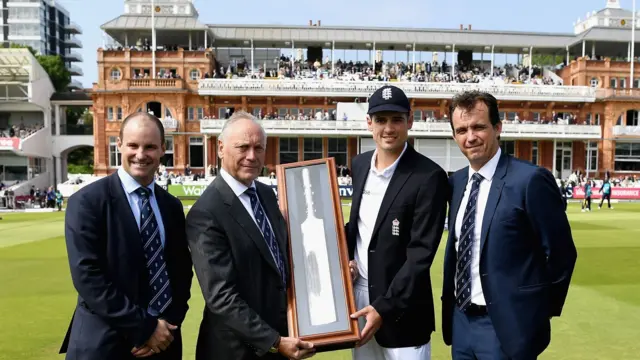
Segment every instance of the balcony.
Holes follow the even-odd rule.
[[[366,121],[316,121],[288,120],[262,120],[261,123],[267,133],[274,136],[283,135],[362,136],[370,136]],[[601,138],[601,126],[538,124],[503,124],[502,138],[509,139],[566,139],[597,140]],[[444,120],[437,122],[415,122],[408,135],[416,137],[432,137],[436,138],[451,137],[452,133],[450,124]],[[226,120],[200,120],[202,133],[219,134]]]
[[[177,119],[169,118],[163,118],[161,119],[160,119],[166,131],[167,130],[173,130],[173,131],[177,130],[178,126],[178,122]]]
[[[123,79],[125,80],[113,81],[109,80],[101,84],[94,84],[94,91],[98,92],[105,91],[140,91],[169,92],[173,92],[184,89],[184,79]]]
[[[616,137],[640,137],[640,126],[613,126],[613,136]]]
[[[72,65],[68,67],[68,68],[72,76],[83,76],[83,71],[79,66],[75,65]]]
[[[68,39],[65,39],[65,44],[67,44],[69,48],[81,48],[83,47],[82,43],[79,39],[74,36]]]
[[[71,34],[81,34],[83,33],[82,29],[78,24],[74,22],[70,22],[70,23],[65,25],[65,29]]]
[[[69,89],[73,90],[77,90],[82,89],[84,88],[81,82],[77,80],[73,79],[72,79],[68,86]]]
[[[83,62],[83,58],[81,54],[75,51],[70,51],[70,52],[64,55],[65,59],[65,60],[75,62]]]
[[[200,95],[207,95],[236,96],[240,95],[253,96],[329,96],[367,97],[384,85],[393,85],[403,89],[409,98],[437,99],[450,98],[454,95],[467,90],[477,90],[489,92],[499,100],[542,101],[594,102],[596,97],[596,89],[584,86],[515,85],[480,83],[447,83],[356,81],[319,80],[263,80],[241,79],[201,79],[198,86]]]
[[[597,89],[597,98],[605,100],[636,100],[640,99],[640,89],[636,88],[627,88],[623,89]]]
[[[60,135],[93,135],[93,125],[68,124],[61,124],[60,127]]]

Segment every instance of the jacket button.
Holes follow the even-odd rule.
[[[369,250],[370,253],[375,253],[375,250]]]

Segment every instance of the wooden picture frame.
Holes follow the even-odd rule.
[[[288,316],[289,336],[312,342],[319,352],[353,348],[360,337],[360,332],[357,319],[351,319],[349,315],[355,313],[356,308],[349,266],[349,258],[338,186],[335,162],[334,157],[275,166],[277,173],[277,190],[280,209],[286,221],[290,244],[289,251],[290,272],[289,276],[288,303]]]

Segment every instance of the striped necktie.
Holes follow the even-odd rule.
[[[267,218],[264,210],[259,200],[255,189],[250,187],[245,192],[249,197],[251,202],[251,206],[258,226],[264,238],[281,275],[283,283],[286,284],[286,272],[284,262],[275,236]]]
[[[164,312],[171,303],[172,299],[171,288],[162,245],[157,221],[150,202],[151,190],[140,186],[136,191],[141,200],[140,209],[140,232],[146,264],[149,274],[149,283],[150,295],[149,307],[161,314]]]
[[[460,231],[462,235],[459,238],[459,243],[457,255],[456,278],[456,304],[463,312],[470,305],[471,297],[471,275],[472,251],[475,238],[475,226],[477,201],[480,184],[484,178],[479,173],[475,173],[472,177],[472,186],[465,211]]]

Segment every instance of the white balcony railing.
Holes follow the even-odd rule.
[[[65,54],[65,58],[72,61],[74,60],[78,62],[83,62],[83,56],[79,53],[75,51],[70,51],[69,53]]]
[[[200,79],[199,84],[199,94],[229,96],[235,95],[260,96],[335,96],[368,97],[380,87],[387,84],[399,87],[411,98],[429,98],[438,99],[449,98],[456,94],[468,90],[478,90],[488,92],[502,100],[574,101],[589,102],[594,102],[596,97],[596,89],[584,86],[521,85],[484,83],[441,83],[407,82],[351,81],[323,80],[265,80],[243,79]]]
[[[69,65],[68,68],[72,76],[73,75],[83,76],[83,72],[82,68],[76,65]]]
[[[613,135],[616,136],[640,136],[640,126],[613,126]]]
[[[83,47],[82,43],[77,37],[73,36],[68,39],[65,40],[65,43],[69,45],[70,45],[70,47],[82,48]]]
[[[261,120],[260,122],[269,135],[342,135],[363,136],[370,135],[365,121],[314,121],[292,120]],[[551,139],[555,138],[570,139],[588,139],[595,140],[601,138],[601,126],[577,125],[531,124],[508,124],[504,123],[502,129],[502,138],[537,139]],[[424,137],[450,137],[452,133],[450,123],[445,122],[414,122],[409,134],[413,136]],[[215,134],[219,134],[226,120],[200,120],[201,132]]]
[[[169,129],[174,130],[178,128],[178,123],[177,119],[169,118],[162,118],[164,119],[160,119],[165,129]]]
[[[78,80],[72,79],[68,86],[71,89],[82,89],[83,87],[82,83]]]
[[[82,34],[82,29],[78,24],[74,22],[70,22],[70,23],[65,25],[65,29],[67,29],[70,33],[75,34]]]

